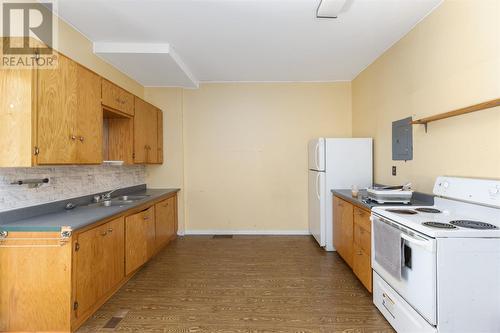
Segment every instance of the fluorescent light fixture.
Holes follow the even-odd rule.
[[[337,18],[339,13],[340,13],[346,3],[347,0],[321,0],[316,13],[317,18]]]

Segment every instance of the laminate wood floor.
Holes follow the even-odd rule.
[[[372,304],[371,297],[337,253],[328,253],[319,248],[310,236],[235,236],[231,238],[214,238],[207,236],[191,236],[177,239],[163,250],[145,266],[85,323],[78,332],[226,332],[389,332],[393,332],[389,324]],[[128,312],[114,329],[101,328],[121,311]]]

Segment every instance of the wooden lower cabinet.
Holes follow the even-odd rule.
[[[76,278],[75,288],[76,316],[78,317],[87,313],[94,305],[101,298],[124,278],[124,217],[120,218],[79,234],[77,239],[78,249],[75,253],[76,268],[75,272]]]
[[[133,272],[145,263],[152,255],[155,249],[155,209],[154,206],[130,216],[126,217],[125,226],[126,224],[125,257],[125,272],[127,275]]]
[[[177,225],[176,193],[123,213],[112,220],[103,221],[74,232],[69,237],[63,238],[60,232],[9,232],[6,238],[0,240],[0,332],[74,332],[146,262],[175,236]],[[161,243],[156,243],[156,230],[158,230]],[[158,208],[158,224],[155,219],[155,208]]]
[[[355,274],[369,292],[372,292],[372,274],[371,261],[371,257],[370,253],[364,252],[358,244],[354,244],[353,267],[352,267]]]
[[[334,245],[338,253],[353,270],[355,274],[369,291],[372,291],[371,247],[371,230],[370,211],[356,206],[334,195],[333,200],[333,239]]]
[[[156,240],[155,238],[156,247],[159,248],[163,246],[176,236],[177,232],[176,213],[176,197],[172,197],[155,205],[155,211],[156,215],[155,224],[155,232]]]
[[[334,197],[334,225],[333,229],[334,241],[334,245],[338,252],[351,268],[352,266],[352,256],[353,250],[352,246],[353,238],[353,205],[337,197]]]

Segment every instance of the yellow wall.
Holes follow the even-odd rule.
[[[94,54],[92,42],[61,19],[58,20],[58,43],[57,48],[60,52],[104,77],[115,83],[134,94],[142,98],[144,94],[144,88],[138,83]]]
[[[185,219],[180,218],[180,226],[185,222],[186,232],[260,231],[307,232],[307,173],[306,146],[309,139],[322,136],[350,137],[351,133],[351,108],[350,83],[338,83],[268,84],[264,83],[204,84],[198,90],[184,90],[168,88],[146,88],[145,97],[153,103],[166,110],[165,127],[166,164],[148,168],[147,183],[157,187],[166,186],[183,186],[183,194]]]
[[[500,1],[492,0],[454,0],[445,2],[357,77],[352,83],[353,109],[353,136],[373,136],[375,140],[375,182],[391,184],[412,181],[419,191],[431,192],[434,179],[439,175],[451,175],[473,177],[500,178],[500,107],[431,123],[426,135],[423,126],[414,126],[414,160],[407,162],[393,162],[391,155],[391,122],[410,116],[417,118],[443,112],[500,97]],[[391,176],[391,165],[398,166],[398,177]]]

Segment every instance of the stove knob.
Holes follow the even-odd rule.
[[[500,185],[497,185],[496,188],[494,188],[490,189],[490,194],[493,195],[499,195],[500,193]]]
[[[446,180],[443,184],[443,186],[445,189],[449,187],[449,184]]]

